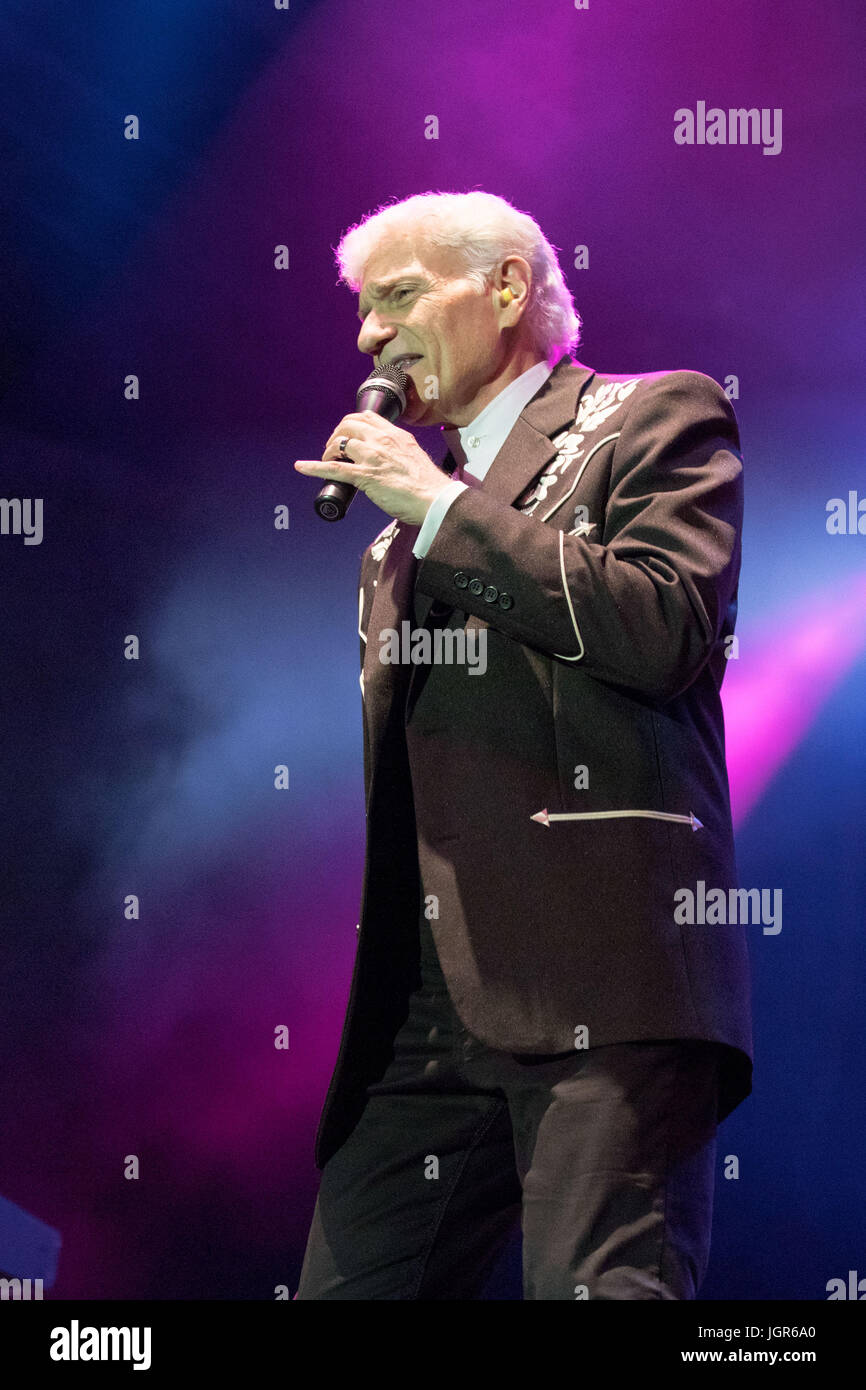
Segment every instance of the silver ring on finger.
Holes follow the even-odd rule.
[[[338,441],[339,457],[347,461],[352,461],[345,451],[350,438],[346,435],[339,437]]]

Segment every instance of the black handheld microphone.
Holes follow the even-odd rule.
[[[356,394],[356,407],[358,411],[370,410],[393,423],[397,421],[406,409],[406,389],[408,384],[406,372],[395,366],[385,366],[374,370],[361,385]],[[358,490],[355,486],[348,483],[331,481],[326,483],[316,496],[314,504],[315,510],[322,519],[333,522],[342,519]]]

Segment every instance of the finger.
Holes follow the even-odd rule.
[[[331,434],[326,444],[326,449],[331,447],[342,436],[361,439],[369,437],[371,431],[386,422],[384,418],[370,411],[359,413],[353,413],[344,417]]]
[[[349,462],[355,464],[357,460],[351,451],[354,447],[357,451],[360,441],[343,435],[328,443],[323,451],[323,461],[334,459],[342,463]],[[340,445],[344,441],[343,449]]]
[[[344,441],[346,455],[353,443],[357,442],[357,436],[352,435],[345,428],[338,428],[328,439],[323,450],[323,457],[341,457],[340,442]]]
[[[362,423],[359,414],[344,416],[331,433],[328,440],[328,446],[342,436],[355,437],[358,431],[358,427]]]
[[[375,444],[365,442],[357,437],[348,437],[342,435],[335,441],[329,444],[323,452],[323,462],[335,461],[342,465],[355,468],[369,466],[375,458]],[[345,439],[345,453],[340,450],[340,439]]]
[[[296,460],[293,465],[295,470],[305,475],[316,476],[331,481],[351,482],[357,486],[358,471],[351,465],[340,464],[335,461],[309,460]]]

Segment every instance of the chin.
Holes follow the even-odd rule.
[[[407,401],[407,408],[402,417],[402,423],[422,426],[433,425],[439,423],[436,410],[438,402],[421,400],[413,391]]]

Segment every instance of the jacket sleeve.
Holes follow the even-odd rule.
[[[599,542],[568,535],[475,488],[455,497],[415,575],[418,590],[481,619],[510,637],[582,668],[594,678],[630,688],[658,701],[673,698],[695,681],[718,641],[738,581],[742,516],[742,465],[736,419],[728,398],[715,380],[695,371],[676,371],[647,378],[635,392],[613,450],[604,517],[597,519]],[[510,608],[488,603],[463,586],[466,576],[506,592],[513,602]]]

